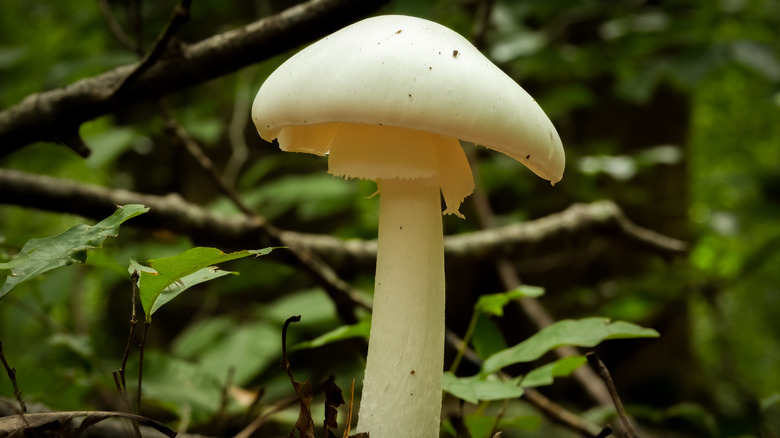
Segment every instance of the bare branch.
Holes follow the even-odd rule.
[[[341,267],[357,264],[371,264],[376,258],[376,242],[355,239],[345,240],[330,236],[277,230],[278,240],[268,232],[270,225],[260,219],[243,216],[223,216],[186,201],[178,195],[156,196],[80,184],[73,181],[0,168],[0,203],[35,208],[47,211],[68,213],[99,220],[113,213],[116,205],[139,203],[151,207],[149,212],[134,219],[131,225],[149,228],[165,228],[190,237],[197,243],[228,248],[241,248],[292,244],[325,258],[332,266]],[[444,237],[445,253],[448,259],[456,261],[493,259],[516,251],[522,247],[584,232],[597,232],[629,240],[665,255],[684,254],[687,250],[687,243],[638,226],[627,219],[620,208],[611,201],[600,201],[589,204],[575,204],[561,212],[535,220],[482,231]]]
[[[113,90],[144,61],[120,67],[94,77],[81,80],[62,88],[30,95],[14,106],[0,112],[0,157],[35,141],[65,142],[67,138],[77,138],[78,128],[83,123],[131,104],[154,99],[238,70],[246,66],[282,53],[332,32],[371,12],[388,0],[311,0],[290,8],[276,15],[265,18],[238,29],[219,34],[194,44],[182,44],[181,49],[158,60],[123,89],[123,93],[113,94]]]

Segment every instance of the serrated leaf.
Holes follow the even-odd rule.
[[[457,377],[452,372],[445,372],[442,379],[443,390],[458,398],[471,403],[479,403],[479,401],[487,401],[519,398],[523,393],[523,388],[518,385],[520,379],[518,378],[507,381],[498,380],[491,376],[487,377],[483,376]]]
[[[175,256],[150,260],[146,268],[139,268],[138,263],[132,262],[128,271],[138,270],[140,277],[138,282],[140,299],[147,318],[147,322],[151,322],[151,317],[160,307],[191,286],[211,279],[226,275],[231,272],[217,270],[211,273],[205,271],[216,264],[249,256],[259,256],[269,254],[274,248],[266,248],[258,250],[246,250],[229,253],[225,253],[216,248],[196,247]]]
[[[530,362],[539,358],[549,351],[561,346],[570,345],[585,347],[592,347],[605,340],[634,338],[659,337],[658,332],[652,329],[641,327],[631,323],[620,321],[611,322],[608,318],[593,317],[579,320],[563,320],[543,329],[524,341],[514,346],[490,356],[483,364],[482,373],[487,374],[497,371],[504,367],[517,363]]]
[[[478,311],[501,317],[503,314],[503,308],[510,302],[517,299],[525,297],[538,297],[544,295],[544,289],[540,287],[524,285],[513,290],[503,293],[482,295],[475,306]]]
[[[555,378],[560,377],[567,377],[574,371],[587,361],[586,357],[581,355],[575,355],[562,358],[552,363],[544,365],[527,373],[520,385],[525,388],[543,386],[552,384]]]
[[[7,294],[17,285],[39,275],[57,268],[75,263],[84,263],[87,257],[87,250],[101,247],[105,239],[118,236],[119,226],[124,222],[149,210],[146,206],[131,204],[118,208],[111,216],[92,226],[81,224],[74,226],[60,235],[28,241],[22,248],[18,257],[7,263],[0,263],[0,270],[10,270],[0,291],[0,298]]]
[[[291,350],[296,350],[320,347],[321,346],[346,339],[362,337],[367,339],[370,331],[370,321],[362,321],[352,325],[343,325],[314,339],[296,344]]]

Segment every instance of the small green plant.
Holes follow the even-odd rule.
[[[196,247],[175,256],[150,260],[143,264],[131,259],[128,270],[132,284],[132,310],[130,320],[130,331],[120,368],[113,372],[114,381],[128,408],[133,413],[90,411],[57,412],[41,414],[26,414],[21,420],[14,416],[0,418],[0,433],[34,433],[39,429],[62,423],[68,424],[75,418],[84,418],[76,434],[90,426],[110,417],[121,417],[130,419],[137,436],[142,436],[138,424],[146,424],[169,436],[175,436],[175,432],[159,422],[140,416],[144,347],[148,330],[152,322],[152,315],[163,306],[191,287],[229,274],[238,275],[238,272],[220,270],[216,264],[251,256],[256,257],[269,254],[274,248],[247,250],[225,253],[216,248]],[[132,204],[119,207],[111,216],[92,226],[80,224],[71,228],[60,235],[28,241],[15,258],[0,265],[4,282],[0,291],[0,299],[9,293],[19,284],[58,268],[86,262],[90,250],[99,249],[107,238],[117,236],[121,224],[150,210],[142,205]],[[137,393],[135,405],[130,402],[125,373],[136,325],[139,321],[136,311],[137,298],[141,302],[144,313],[144,328],[139,347]],[[15,377],[16,371],[10,367],[2,353],[2,344],[0,341],[0,357],[13,386],[22,414],[27,411]]]

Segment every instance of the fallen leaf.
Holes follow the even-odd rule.
[[[74,418],[84,417],[78,430],[82,431],[90,426],[111,417],[119,417],[131,419],[147,425],[170,437],[175,437],[177,433],[161,423],[143,416],[121,412],[97,411],[66,411],[62,412],[54,412],[14,415],[0,418],[0,438],[25,438],[29,436],[46,436],[46,432],[57,432],[54,436],[68,436],[64,434],[72,431],[71,422]]]
[[[338,407],[345,404],[345,401],[342,395],[341,388],[335,384],[333,375],[332,375],[324,385],[325,401],[325,412],[324,427],[327,429],[335,429],[339,426],[337,420],[338,414]]]

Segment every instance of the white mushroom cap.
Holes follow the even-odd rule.
[[[387,178],[427,178],[438,175],[449,213],[456,213],[460,202],[474,189],[471,172],[457,138],[502,152],[519,161],[541,177],[555,183],[561,179],[565,163],[563,148],[555,128],[534,99],[463,37],[448,28],[423,19],[392,15],[369,18],[342,29],[300,51],[270,75],[257,94],[252,111],[252,117],[261,137],[269,141],[277,138],[282,150],[329,155],[329,172],[335,175],[368,179]]]

